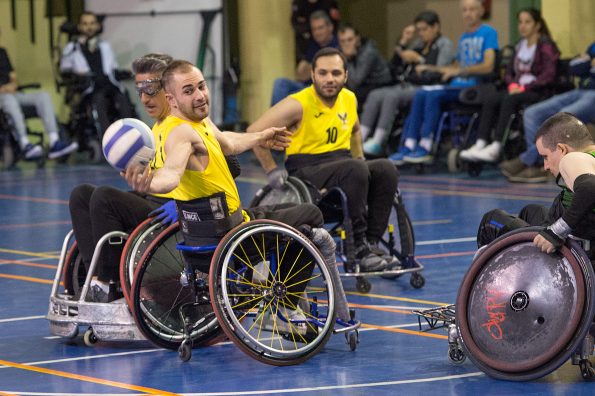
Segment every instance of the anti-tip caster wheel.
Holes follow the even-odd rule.
[[[359,334],[357,330],[354,331],[350,332],[349,332],[345,334],[346,339],[351,351],[355,351],[359,342]]]
[[[371,283],[366,279],[362,277],[358,277],[357,279],[356,286],[357,290],[361,293],[369,293],[371,289]]]
[[[178,352],[180,359],[184,362],[186,362],[190,360],[192,356],[192,348],[191,341],[185,340],[179,345]]]
[[[98,339],[94,332],[92,328],[88,328],[85,332],[83,336],[83,340],[85,345],[90,347],[94,345],[98,342]]]
[[[466,361],[466,356],[463,350],[460,346],[456,345],[449,345],[448,354],[448,358],[449,360],[452,364],[459,365]]]
[[[425,284],[425,279],[423,276],[416,272],[415,272],[411,274],[410,282],[411,286],[417,289],[422,288]]]
[[[584,359],[579,362],[579,366],[581,371],[581,375],[585,381],[595,381],[595,371],[591,363],[588,359]]]

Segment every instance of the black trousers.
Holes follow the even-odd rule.
[[[545,206],[536,204],[531,204],[522,208],[518,216],[514,216],[500,209],[496,209],[488,212],[484,215],[480,223],[477,236],[478,247],[488,244],[500,236],[515,229],[532,226],[546,226],[551,222],[549,216],[550,209]]]
[[[91,95],[91,99],[94,109],[97,113],[97,119],[101,129],[99,132],[99,137],[100,139],[113,120],[121,118],[134,117],[134,110],[128,98],[118,88],[111,84],[105,86],[95,88]]]
[[[108,186],[97,187],[89,184],[83,184],[74,188],[70,196],[69,205],[74,233],[82,259],[88,265],[91,261],[97,243],[102,236],[111,231],[121,231],[129,233],[139,224],[147,218],[150,212],[160,206],[160,203],[148,200],[142,196],[132,192],[127,192]],[[98,265],[97,273],[98,279],[104,282],[117,281],[119,274],[119,266],[123,245],[114,245],[104,244]]]
[[[521,109],[522,104],[532,104],[537,102],[542,99],[542,95],[532,91],[525,92],[511,95],[503,91],[499,91],[491,95],[486,95],[486,99],[482,104],[478,130],[478,138],[488,141],[491,141],[491,130],[494,125],[495,127],[494,141],[502,141],[507,124],[511,116]]]
[[[349,214],[352,222],[356,243],[361,242],[362,238],[367,237],[369,241],[376,242],[381,238],[386,229],[398,183],[398,172],[395,166],[386,159],[379,159],[368,161],[364,161],[356,159],[340,159],[329,163],[304,167],[295,172],[291,175],[308,181],[319,189],[337,187],[341,188],[347,196]]]

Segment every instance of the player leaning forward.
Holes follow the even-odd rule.
[[[170,115],[153,128],[157,140],[156,155],[151,167],[129,167],[123,175],[136,193],[164,198],[174,198],[179,206],[202,213],[201,221],[218,219],[222,209],[229,229],[244,221],[261,218],[276,220],[305,231],[319,248],[337,281],[339,303],[336,308],[340,319],[349,320],[347,305],[335,265],[334,242],[328,233],[322,228],[323,218],[321,212],[315,205],[307,204],[296,206],[281,205],[271,207],[242,210],[237,188],[226,163],[224,155],[237,154],[257,146],[278,150],[286,148],[290,141],[290,132],[285,128],[272,127],[255,134],[248,134],[220,131],[209,118],[209,90],[201,71],[189,62],[177,60],[168,65],[163,73],[162,82],[166,98],[171,108]],[[186,226],[181,228],[187,241],[196,240],[196,231],[201,229],[200,221],[184,220]],[[214,198],[219,205],[212,205]]]

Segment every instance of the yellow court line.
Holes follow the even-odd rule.
[[[420,192],[432,194],[437,195],[460,196],[482,197],[487,198],[496,198],[508,200],[517,200],[538,201],[542,201],[551,202],[552,198],[533,196],[511,195],[501,195],[490,193],[471,192],[443,190],[431,189],[411,188],[407,188],[406,191],[409,192]]]
[[[53,282],[54,281],[50,280],[36,278],[24,276],[15,275],[3,274],[0,273],[0,278],[6,278],[20,280],[28,281],[37,283],[48,284],[52,284]]]
[[[346,294],[371,297],[376,298],[381,298],[385,299],[402,301],[433,305],[440,306],[447,305],[450,303],[439,302],[424,300],[413,299],[401,297],[383,295],[368,293],[350,292],[346,291],[345,294]]]
[[[447,224],[452,223],[452,219],[437,219],[435,220],[413,221],[412,224],[412,225],[416,226],[423,225],[428,225],[443,224]]]
[[[43,253],[29,252],[31,251],[14,250],[10,249],[0,248],[0,253],[9,253],[20,254],[34,257],[51,258],[59,258],[59,256],[55,255],[50,255]]]
[[[178,394],[156,389],[150,388],[114,381],[97,378],[55,370],[38,367],[30,366],[4,360],[0,360],[0,365],[2,365],[25,370],[72,379],[93,383],[131,390],[140,391],[146,394],[165,395],[174,395],[178,396]]]
[[[38,263],[34,263],[18,260],[8,260],[0,259],[0,264],[12,264],[25,266],[41,268],[56,269],[58,265],[46,264]]]
[[[10,393],[2,392],[0,390],[0,396],[18,396],[18,395]]]
[[[379,330],[387,331],[391,332],[408,334],[432,338],[443,339],[448,339],[448,336],[430,333],[425,332],[415,331],[404,329],[394,328],[374,325],[362,323],[361,326],[365,328],[371,328]]]

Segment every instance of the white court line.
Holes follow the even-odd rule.
[[[474,372],[465,374],[437,377],[424,378],[407,380],[392,381],[364,383],[345,385],[334,385],[304,388],[273,389],[269,390],[222,392],[194,393],[175,393],[185,396],[217,396],[274,394],[278,394],[296,392],[318,392],[328,390],[350,389],[396,385],[401,385],[452,380],[466,378],[481,376],[486,375],[481,372]],[[96,396],[97,394],[70,393],[24,392],[9,390],[2,390],[7,393],[30,396],[70,396],[74,395],[79,396]],[[101,396],[130,396],[130,393],[125,394],[113,393],[101,393]]]
[[[450,243],[473,242],[476,242],[477,237],[464,237],[466,238],[462,238],[446,239],[436,240],[420,241],[416,242],[416,246],[429,245],[441,244]]]
[[[45,315],[37,315],[39,316],[34,316],[20,317],[12,318],[0,319],[0,323],[12,322],[17,321],[31,320],[38,319],[44,319],[45,317]]]

